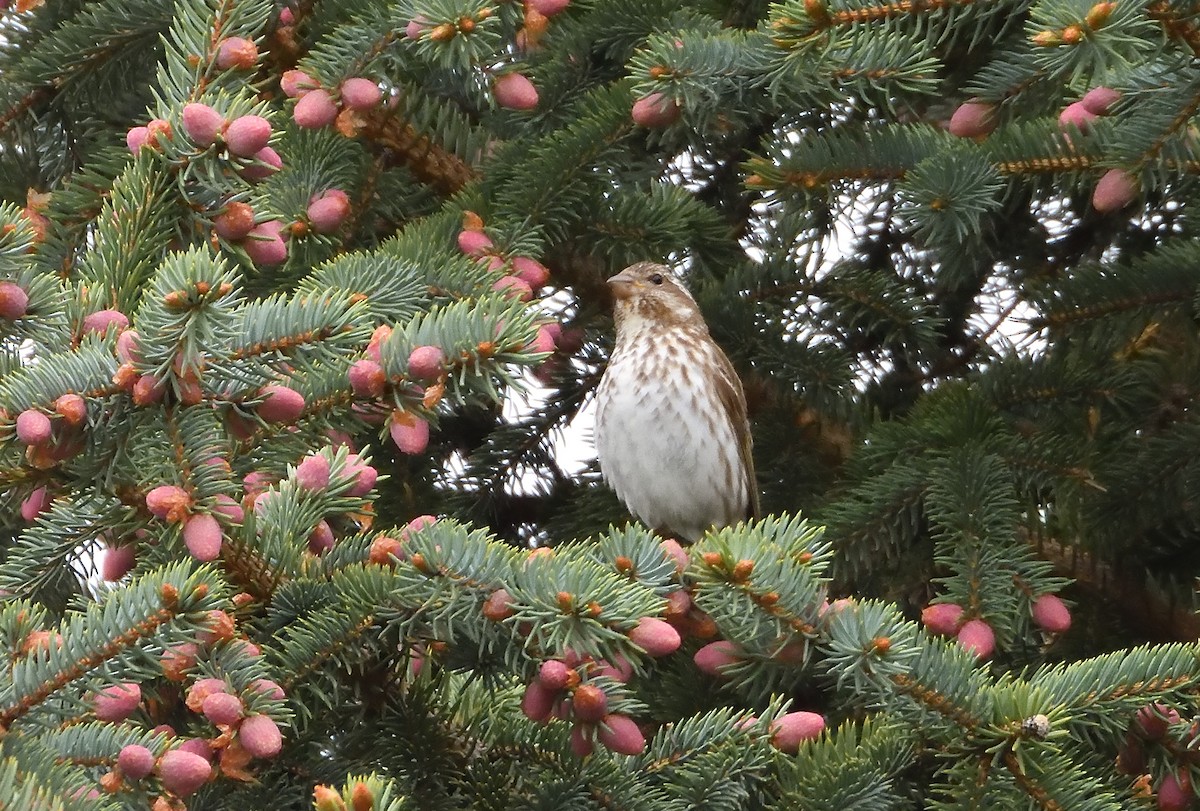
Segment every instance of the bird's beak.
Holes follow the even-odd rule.
[[[632,296],[636,288],[642,284],[625,271],[622,271],[609,278],[607,282],[610,286],[613,292],[614,297],[618,299],[626,299]]]

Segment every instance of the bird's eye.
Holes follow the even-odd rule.
[[[661,285],[664,280],[662,274],[658,273],[654,273],[648,277],[650,282],[656,285]]]

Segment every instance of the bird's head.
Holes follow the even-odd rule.
[[[687,290],[665,266],[650,262],[638,262],[609,278],[608,282],[615,298],[615,315],[618,329],[643,322],[661,327],[682,326],[704,329],[704,319],[695,301]]]

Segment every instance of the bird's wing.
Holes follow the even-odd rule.
[[[752,453],[752,439],[744,392],[740,379],[730,361],[720,349],[716,347],[717,373],[715,384],[718,396],[726,415],[734,429],[738,443],[739,456],[746,474],[746,481],[749,497],[746,520],[757,520],[761,515],[754,463]]]

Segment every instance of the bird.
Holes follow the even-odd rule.
[[[759,517],[759,502],[752,453],[752,441],[743,386],[730,361],[711,336],[695,299],[664,265],[645,261],[633,264],[607,280],[614,296],[615,345],[596,392],[595,443],[602,476],[631,513],[653,530],[692,544],[711,528],[719,528]]]

